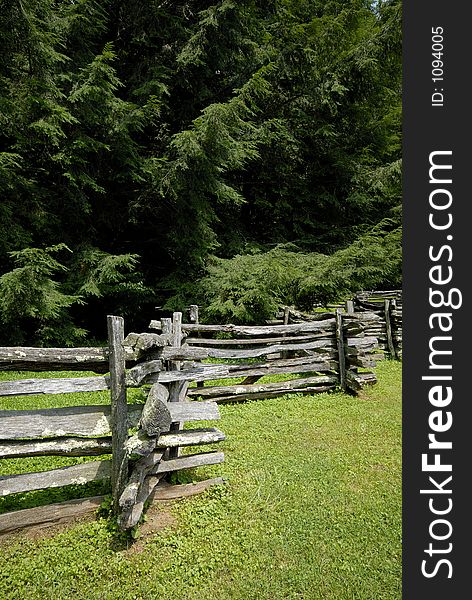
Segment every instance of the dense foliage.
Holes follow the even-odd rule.
[[[213,318],[252,320],[268,315],[280,301],[307,305],[332,299],[352,289],[400,284],[400,151],[401,21],[399,0],[372,2],[365,0],[212,0],[4,0],[0,14],[0,274],[0,338],[3,343],[75,343],[82,335],[103,336],[105,312],[125,314],[131,326],[145,325],[155,304],[183,308],[189,301],[205,304]]]

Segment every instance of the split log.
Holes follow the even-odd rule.
[[[129,370],[126,374],[126,385],[129,387],[139,387],[145,378],[149,375],[163,370],[162,360],[150,360],[145,362],[141,363]]]
[[[39,394],[56,394],[86,391],[104,391],[109,389],[109,377],[91,377],[89,378],[36,379],[0,382],[0,396],[9,396]],[[225,378],[231,376],[230,373],[235,371],[235,365],[193,365],[181,371],[154,371],[143,378],[139,384],[168,383],[175,381],[202,381]],[[261,372],[255,372],[255,367],[245,368],[241,375],[242,376],[271,374],[267,370],[276,369],[273,373],[292,372],[298,372],[293,368],[298,363],[292,362],[296,359],[289,359],[286,370],[280,370],[277,360],[264,365]],[[318,367],[307,369],[314,371],[324,371],[336,368],[332,363],[331,356],[320,356],[318,358]],[[132,387],[138,387],[136,381],[140,379],[140,375],[144,371],[136,372],[129,378],[130,369],[127,376],[127,386]],[[153,370],[158,365],[150,365],[148,369]],[[239,365],[240,371],[243,365]],[[131,377],[137,377],[131,381]],[[154,363],[160,361],[149,361]]]
[[[103,438],[90,439],[75,437],[28,441],[18,441],[0,442],[0,459],[9,458],[16,458],[30,456],[97,456],[105,454],[110,454],[112,450],[111,437]]]
[[[129,333],[124,341],[125,346],[131,350],[135,355],[138,358],[150,350],[161,348],[170,345],[171,340],[169,335],[164,333],[163,334],[145,333],[137,334],[139,333]]]
[[[273,368],[282,367],[297,367],[304,368],[305,365],[313,363],[316,358],[316,362],[321,360],[326,361],[331,360],[337,356],[336,349],[331,352],[323,355],[316,354],[314,357],[300,357],[285,359],[278,358],[270,361],[259,363],[240,363],[227,365],[232,376],[237,376],[233,374],[241,371],[245,371],[249,368],[268,368],[275,367]]]
[[[81,464],[54,470],[43,472],[4,476],[0,477],[0,496],[6,496],[12,494],[59,487],[73,484],[77,485],[110,478],[111,472],[111,460],[104,461],[93,461]]]
[[[150,375],[141,383],[147,384],[158,383],[182,382],[189,381],[201,381],[225,378],[229,376],[229,369],[230,365],[220,364],[194,364],[190,363],[187,367],[181,371],[164,371]]]
[[[118,518],[119,527],[123,530],[130,529],[138,524],[144,510],[145,504],[151,494],[162,478],[163,474],[159,475],[155,475],[146,477],[138,492],[134,503],[122,511]]]
[[[125,376],[126,377],[124,346],[124,321],[122,317],[107,315],[109,358],[111,408],[110,417],[110,423],[112,434],[112,447],[111,480],[113,503],[115,514],[118,510],[118,500],[124,488],[128,472],[128,458],[124,445],[128,436],[127,400]]]
[[[9,440],[35,438],[53,438],[69,436],[100,437],[111,435],[110,418],[110,406],[105,404],[100,406],[79,406],[54,409],[23,410],[19,411],[13,410],[0,411],[0,440]],[[217,405],[211,402],[187,402],[167,404],[173,421],[184,421],[215,420],[220,418]],[[130,404],[128,408],[128,429],[137,427],[143,408],[143,404]]]
[[[0,443],[0,459],[11,458],[19,458],[31,456],[97,456],[110,454],[112,449],[111,436],[110,437],[93,439],[69,437],[41,440],[14,440]],[[224,433],[215,428],[201,428],[173,433],[164,433],[157,439],[147,437],[148,443],[146,447],[145,433],[141,434],[142,438],[131,436],[125,445],[131,458],[135,456],[137,458],[148,454],[156,448],[163,448],[181,446],[202,445],[220,442],[225,439]],[[144,448],[141,454],[140,448]]]
[[[13,347],[0,347],[0,370],[29,371],[50,371],[54,370],[79,371],[93,371],[99,373],[107,373],[109,369],[109,351],[107,347],[59,348]],[[143,334],[131,333],[124,339],[124,351],[127,364],[134,363],[142,356],[152,350],[159,350],[162,360],[195,360],[207,358],[203,350],[184,348],[178,350],[170,348],[171,337],[167,334],[141,333]]]
[[[267,344],[279,343],[283,344],[288,343],[307,342],[320,339],[324,339],[328,342],[332,341],[332,336],[329,336],[329,332],[313,333],[308,332],[304,335],[283,337],[279,336],[275,337],[261,337],[252,339],[240,338],[225,339],[203,338],[195,338],[189,337],[185,340],[187,344],[197,346],[215,346],[219,347],[234,346],[257,346],[255,347],[263,346]]]
[[[172,418],[167,403],[169,396],[169,390],[161,384],[157,383],[152,386],[143,409],[139,425],[149,436],[159,436],[163,431],[168,431],[172,422]]]
[[[40,507],[25,509],[0,515],[0,535],[8,534],[28,528],[42,528],[70,522],[79,517],[95,513],[105,499],[105,495],[73,500]],[[193,483],[172,485],[162,481],[153,490],[149,498],[150,502],[159,501],[164,501],[192,496],[202,492],[213,485],[222,485],[225,481],[220,477]]]
[[[309,332],[329,331],[334,330],[334,318],[306,323],[275,326],[239,326],[231,324],[223,325],[184,324],[182,324],[183,333],[187,332],[230,333],[246,336],[262,336],[288,334],[295,334]],[[150,326],[151,329],[161,329],[161,323],[157,321],[151,321]]]
[[[226,438],[225,434],[217,428],[199,428],[201,429],[186,430],[174,432],[169,432],[161,435],[157,443],[157,448],[183,446],[202,445],[220,442],[225,440]]]
[[[190,347],[186,345],[180,347],[169,347],[163,348],[160,357],[162,360],[177,361],[200,360],[206,359],[210,356],[207,349],[195,347]]]
[[[387,298],[384,301],[384,312],[385,316],[386,328],[387,346],[390,354],[393,359],[397,358],[395,347],[392,335],[392,326],[391,321],[390,308],[391,300]]]
[[[70,436],[77,436],[100,437],[111,435],[110,417],[111,409],[109,405],[98,405],[96,406],[79,406],[59,408],[28,410],[8,410],[0,411],[0,440],[6,440],[28,438],[50,438]],[[142,405],[129,405],[128,418],[128,428],[137,427],[142,410]]]
[[[173,346],[177,348],[181,347],[182,337],[182,312],[174,312],[173,315],[172,324]],[[178,403],[185,399],[185,395],[182,399],[183,389],[188,387],[185,382],[174,382],[169,385],[169,403]],[[179,372],[181,369],[181,361],[169,361],[168,366],[169,370]],[[178,432],[183,427],[183,422],[173,422],[170,427],[170,432]],[[170,449],[166,455],[170,458],[176,458],[180,453],[179,447]]]
[[[205,398],[215,398],[228,395],[234,396],[275,391],[281,394],[286,393],[294,389],[300,389],[309,386],[313,387],[316,385],[331,384],[335,384],[339,381],[336,376],[317,376],[313,377],[293,379],[293,380],[272,383],[261,384],[245,385],[217,386],[207,387],[202,389],[194,388],[188,391],[190,396],[197,396]]]
[[[220,452],[209,452],[199,454],[178,456],[180,457],[171,459],[161,460],[157,467],[153,470],[152,474],[161,474],[186,469],[195,468],[200,466],[220,464],[220,463],[224,462],[224,453]]]
[[[96,376],[96,377],[32,379],[0,382],[0,396],[12,396],[46,394],[56,394],[84,392],[106,391],[110,389],[110,381],[108,376]],[[223,377],[228,374],[225,365],[211,365],[192,367],[181,372],[157,371],[160,361],[150,361],[130,370],[127,374],[127,387],[137,387],[144,383],[168,383],[174,381],[202,381],[206,379],[212,379],[219,376]],[[142,380],[141,376],[146,370],[150,371]]]
[[[306,343],[292,344],[279,344],[269,345],[265,347],[253,349],[218,349],[210,348],[208,351],[208,356],[213,358],[236,359],[244,359],[261,357],[274,353],[289,351],[295,351],[316,350],[320,352],[329,351],[334,347],[334,341],[321,340]]]
[[[29,371],[49,371],[56,370],[79,371],[94,371],[100,373],[107,373],[109,369],[108,364],[108,348],[104,347],[74,348],[47,348],[25,347],[0,347],[0,370]],[[132,353],[127,355],[127,360],[136,360]]]
[[[88,514],[95,513],[105,499],[105,496],[97,496],[80,499],[77,499],[51,505],[32,508],[6,513],[0,515],[0,535],[11,533],[32,527],[37,528],[42,528],[56,525],[71,522],[78,518]]]
[[[111,474],[111,460],[95,461],[44,472],[5,476],[0,477],[0,497],[16,493],[21,493],[30,491],[88,483],[92,481],[109,479]],[[168,460],[162,460],[152,473],[158,475],[173,471],[207,465],[219,464],[224,461],[224,454],[215,452],[192,455],[188,455]]]
[[[276,364],[278,361],[274,361],[260,365],[248,366],[250,365],[237,365],[238,368],[233,369],[236,365],[229,365],[230,369],[228,377],[232,378],[253,376],[257,375],[261,376],[285,373],[297,373],[323,372],[337,370],[338,366],[337,361],[331,360],[313,362],[309,362],[294,364],[290,366],[281,367]]]
[[[293,307],[289,307],[289,316],[292,321],[296,320],[300,322],[315,321],[329,319],[333,318],[333,314],[329,312],[321,312],[309,313],[298,310]]]
[[[343,319],[341,309],[336,309],[336,336],[338,352],[339,376],[339,381],[341,389],[344,390],[346,389],[346,370],[345,353],[345,349],[343,327]]]
[[[137,496],[146,476],[159,464],[164,453],[163,451],[157,451],[139,459],[133,466],[131,474],[119,499],[119,506],[122,511],[129,511],[136,502]],[[146,500],[148,495],[147,493]]]
[[[295,388],[286,390],[281,389],[277,390],[261,392],[249,393],[241,395],[225,395],[213,398],[214,402],[221,404],[233,403],[254,400],[268,399],[288,394],[317,394],[333,390],[337,386],[334,384],[330,384],[332,385]]]
[[[110,387],[109,377],[105,376],[97,376],[93,377],[67,378],[33,379],[0,382],[0,396],[15,396],[37,394],[56,394],[82,392],[107,391]]]
[[[125,448],[129,459],[134,460],[147,456],[156,449],[157,436],[148,436],[146,432],[141,429],[136,433],[129,437],[125,444]]]
[[[367,385],[371,385],[377,382],[377,379],[374,373],[356,373],[352,370],[348,370],[347,375],[347,382],[349,389],[356,391],[360,390]]]
[[[346,341],[348,347],[354,348],[375,349],[377,342],[377,337],[365,336],[367,337],[361,337],[357,338],[353,337],[348,337]]]
[[[346,314],[345,313],[344,317],[346,321],[346,325],[350,323],[366,323],[378,321],[380,320],[380,316],[376,313],[369,311],[365,312],[357,312]]]

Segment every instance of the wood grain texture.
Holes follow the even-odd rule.
[[[261,336],[287,334],[295,334],[307,332],[329,331],[335,328],[334,317],[331,319],[289,325],[265,326],[239,326],[231,324],[223,325],[182,324],[182,331],[187,332],[218,333],[222,332],[245,336]],[[149,327],[152,329],[161,329],[161,321],[151,321]]]
[[[110,378],[110,394],[111,400],[110,423],[112,434],[112,447],[111,480],[113,502],[115,513],[118,514],[119,508],[119,499],[124,489],[128,476],[128,456],[125,446],[128,436],[128,415],[126,384],[126,369],[124,347],[124,318],[108,315],[107,320]]]
[[[193,396],[197,396],[205,398],[215,398],[227,395],[233,396],[276,391],[283,393],[295,389],[300,389],[307,386],[315,387],[316,385],[335,384],[338,382],[338,376],[317,376],[306,378],[299,378],[287,381],[271,383],[260,384],[221,386],[214,386],[203,388],[193,388],[189,391],[189,395]]]
[[[7,534],[29,528],[43,528],[65,523],[71,522],[82,516],[95,513],[104,500],[106,496],[96,496],[80,499],[72,500],[40,507],[25,509],[13,512],[5,513],[0,515],[0,535]]]
[[[226,395],[219,397],[214,397],[213,400],[219,404],[224,404],[240,402],[252,400],[260,400],[274,398],[286,394],[309,394],[311,395],[326,392],[335,389],[336,385],[334,383],[327,385],[311,386],[298,388],[294,388],[287,390],[275,390],[259,392],[249,392],[245,394],[237,395]]]
[[[25,347],[0,347],[0,370],[31,371],[75,370],[80,371],[93,371],[101,373],[108,373],[108,348],[104,347],[74,348],[47,348]]]
[[[54,439],[38,440],[24,440],[16,441],[0,442],[0,459],[5,458],[17,458],[29,456],[97,456],[105,454],[110,454],[112,450],[111,437],[90,439],[75,437],[67,437]]]
[[[77,485],[99,480],[109,479],[111,475],[111,459],[101,461],[92,461],[81,464],[43,472],[4,476],[0,477],[0,496],[6,496],[17,493],[60,487],[73,484]],[[213,452],[182,456],[177,458],[160,461],[151,473],[157,475],[174,471],[206,465],[218,464],[224,461],[224,454],[220,452]]]
[[[5,496],[16,493],[22,493],[30,491],[60,487],[73,484],[77,485],[110,478],[111,472],[111,460],[94,461],[44,472],[30,473],[0,477],[0,496]]]
[[[338,351],[338,362],[339,383],[342,390],[345,390],[347,386],[346,377],[346,368],[345,349],[344,344],[343,321],[343,317],[341,309],[336,309],[336,336]]]
[[[31,379],[12,381],[4,381],[0,382],[0,396],[14,396],[38,394],[55,394],[84,392],[107,391],[110,386],[109,377],[105,376],[97,376],[93,377],[67,378],[35,379]]]
[[[219,464],[224,462],[224,453],[220,452],[210,452],[208,453],[204,453],[192,455],[183,455],[173,459],[161,460],[157,467],[154,469],[153,474],[160,474],[184,469],[195,468],[201,466]]]
[[[152,386],[143,409],[139,425],[149,436],[159,436],[163,431],[168,431],[172,422],[172,418],[169,410],[167,404],[169,396],[169,390],[161,384],[157,383]]]
[[[0,396],[12,396],[44,394],[56,394],[85,392],[106,391],[110,389],[110,380],[108,376],[96,376],[94,377],[35,379],[31,379],[0,382]],[[199,366],[180,372],[158,371],[160,361],[150,361],[154,364],[142,363],[148,367],[139,366],[134,372],[132,368],[127,374],[127,387],[137,387],[144,383],[168,383],[174,381],[186,381],[212,379],[214,375],[224,377],[228,372],[224,365],[199,367]],[[140,378],[144,372],[144,379]]]
[[[68,407],[53,409],[24,410],[20,411],[10,410],[0,411],[0,440],[14,440],[32,438],[53,438],[69,436],[102,437],[111,435],[110,416],[111,410],[109,405]],[[167,404],[173,421],[191,421],[220,419],[217,405],[211,402],[185,402]],[[129,404],[128,409],[128,429],[137,427],[143,408],[143,404]]]
[[[176,348],[180,348],[182,341],[182,312],[174,312],[172,322],[172,337],[173,335],[172,345]],[[182,392],[183,388],[188,386],[188,382],[185,381],[181,382],[173,382],[169,384],[169,403],[177,403],[182,401]],[[170,371],[179,372],[182,366],[180,361],[173,361],[168,362],[169,369]],[[167,454],[169,458],[175,458],[179,456],[180,452],[178,446],[173,448],[170,448]],[[171,424],[170,429],[171,432],[178,432],[183,426],[183,422],[178,421]]]
[[[73,437],[39,440],[27,440],[0,442],[0,458],[18,458],[30,456],[97,456],[110,454],[112,449],[111,436],[107,437],[92,439]],[[173,433],[163,433],[158,440],[153,439],[153,446],[149,452],[156,448],[164,448],[169,447],[199,445],[219,442],[225,440],[225,434],[216,428],[199,428]],[[127,444],[133,438],[128,438]]]
[[[397,357],[395,346],[392,333],[392,327],[390,309],[391,300],[387,298],[384,301],[384,315],[386,324],[386,328],[387,346],[390,354],[393,359],[396,359]]]
[[[293,335],[285,337],[280,336],[272,337],[243,338],[222,339],[190,337],[186,338],[186,343],[190,345],[197,346],[234,347],[244,347],[251,346],[259,347],[274,343],[288,343],[307,342],[319,339],[324,339],[329,342],[333,340],[333,336],[328,333],[323,332],[319,333],[308,333],[301,335]]]
[[[119,504],[121,511],[129,511],[135,503],[145,478],[148,473],[159,464],[164,452],[163,450],[158,450],[134,462],[130,476],[122,493],[119,499]],[[146,500],[151,490],[149,492],[143,500],[143,505]],[[138,518],[139,521],[140,514]]]
[[[335,346],[334,340],[331,341],[323,340],[310,341],[312,342],[291,344],[292,343],[267,345],[267,346],[254,349],[220,349],[212,348],[208,349],[208,356],[212,358],[233,359],[245,359],[266,356],[273,353],[291,351],[296,351],[315,350],[320,352],[329,351]]]
[[[87,498],[67,501],[46,506],[27,509],[6,513],[0,515],[0,535],[9,534],[31,528],[44,528],[73,521],[78,518],[95,513],[105,499],[105,496],[96,496]],[[161,481],[153,490],[150,497],[151,502],[165,501],[187,497],[201,493],[213,485],[222,485],[226,482],[222,478],[218,477],[194,483],[173,485]]]

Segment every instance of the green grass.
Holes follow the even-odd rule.
[[[339,393],[310,396],[289,395],[268,400],[221,407],[222,419],[219,426],[228,435],[224,444],[225,464],[197,470],[198,479],[223,474],[229,484],[216,487],[199,496],[181,501],[172,508],[177,525],[142,539],[139,553],[119,545],[107,520],[78,524],[48,538],[32,540],[23,535],[0,545],[0,598],[38,598],[200,600],[388,600],[401,599],[401,364],[385,360],[378,368],[379,383],[358,398]]]

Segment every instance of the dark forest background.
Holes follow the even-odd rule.
[[[75,344],[105,336],[105,313],[123,314],[129,329],[146,327],[157,305],[181,310],[191,303],[201,304],[207,319],[249,323],[270,317],[281,302],[305,308],[335,300],[355,290],[401,286],[401,10],[400,1],[330,0],[205,1],[141,0],[1,0],[0,17],[0,344]]]

